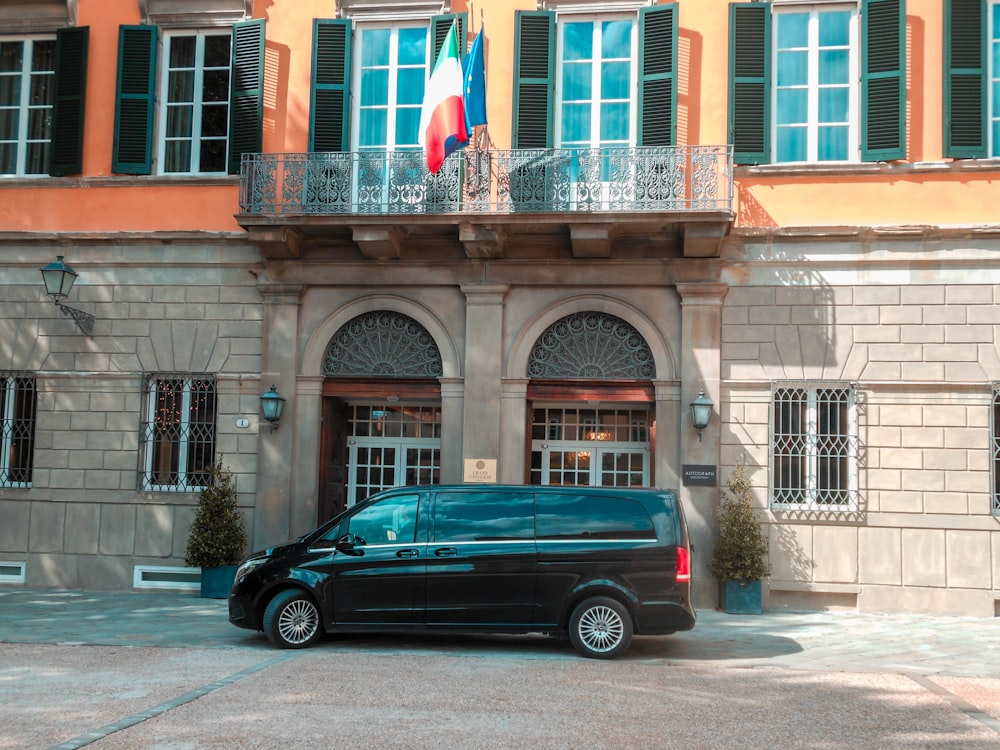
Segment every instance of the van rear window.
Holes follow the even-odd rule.
[[[655,530],[650,516],[640,503],[629,498],[563,494],[557,495],[539,495],[536,499],[536,526],[538,539],[562,540],[567,539],[656,539]]]

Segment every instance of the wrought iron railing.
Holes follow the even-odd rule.
[[[290,153],[244,154],[241,167],[240,212],[246,215],[353,215],[587,212],[682,211],[731,211],[733,194],[731,145],[584,149],[461,150],[448,158],[436,176],[428,172],[422,151]]]

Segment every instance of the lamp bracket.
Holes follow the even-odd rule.
[[[72,318],[80,330],[89,337],[93,338],[95,334],[95,326],[96,320],[94,316],[78,309],[56,302],[56,304],[64,316]]]

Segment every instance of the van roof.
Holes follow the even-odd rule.
[[[484,489],[497,490],[523,491],[527,490],[544,493],[565,492],[570,491],[603,494],[619,494],[627,493],[650,494],[665,494],[676,495],[675,491],[671,489],[650,487],[612,487],[577,485],[536,485],[489,483],[454,483],[456,484],[413,485],[397,487],[391,490],[427,491],[470,490]]]

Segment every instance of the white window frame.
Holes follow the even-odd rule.
[[[857,3],[804,4],[792,2],[780,3],[775,1],[772,11],[772,31],[771,68],[772,72],[771,97],[771,147],[770,162],[776,164],[809,163],[859,163],[861,159],[860,144],[861,117],[860,104],[860,15]],[[819,80],[818,13],[848,11],[852,13],[850,33],[848,143],[848,158],[843,160],[819,160],[819,95],[821,86]],[[778,92],[778,20],[781,15],[810,12],[808,48],[808,80],[806,86],[808,90],[807,119],[807,143],[806,158],[801,161],[779,161]]]
[[[224,140],[224,157],[222,170],[210,171],[201,171],[200,158],[201,131],[204,103],[202,98],[205,68],[204,53],[206,36],[228,36],[232,39],[232,27],[165,29],[162,34],[157,99],[156,172],[164,176],[187,176],[200,175],[221,176],[228,175],[228,154],[230,137],[232,82],[232,51],[230,47],[229,74],[229,92],[226,100],[227,112],[226,138],[207,138],[203,140]],[[193,93],[191,135],[186,139],[167,137],[167,124],[171,104],[168,100],[170,67],[169,51],[173,38],[196,36],[195,75]],[[191,145],[190,163],[188,171],[166,171],[166,154],[168,141],[188,140]]]
[[[989,158],[1000,158],[1000,111],[1000,101],[994,96],[994,92],[1000,85],[1000,69],[994,68],[993,61],[1000,58],[1000,2],[993,2],[988,4],[987,9],[988,16],[987,23],[987,45],[986,62],[988,70],[987,77],[987,110],[988,114],[987,129],[987,141],[989,145]]]
[[[424,74],[425,86],[433,66],[433,41],[429,22],[417,20],[355,24],[353,35],[357,41],[352,50],[352,69],[357,79],[357,92],[351,96],[351,150],[375,152],[379,150],[374,146],[364,146],[360,145],[362,98],[362,82],[363,37],[366,32],[382,30],[388,30],[393,38],[390,48],[390,58],[387,65],[389,72],[389,87],[387,101],[387,122],[386,143],[381,150],[386,152],[401,151],[421,151],[417,140],[412,144],[399,146],[395,132],[395,113],[399,107],[397,82],[398,62],[398,34],[400,29],[409,28],[422,28],[426,35]],[[417,118],[418,122],[421,105],[416,103]]]
[[[990,466],[991,470],[990,478],[991,512],[993,516],[1000,516],[1000,473],[1000,412],[1000,383],[994,383],[992,390],[992,399],[990,412],[991,444]]]
[[[195,484],[189,480],[191,467],[187,463],[191,443],[190,430],[190,422],[192,390],[192,381],[198,379],[211,379],[216,386],[213,391],[215,420],[212,426],[214,443],[218,441],[218,399],[217,380],[214,376],[182,373],[165,373],[149,375],[145,391],[145,417],[142,440],[142,471],[140,477],[140,490],[145,491],[178,492],[200,491],[204,485]],[[148,433],[155,421],[157,403],[158,383],[163,380],[183,380],[183,390],[181,398],[179,435],[176,441],[171,441],[171,445],[175,445],[178,453],[177,482],[173,484],[162,484],[153,482],[156,443]]]
[[[52,136],[52,112],[54,108],[56,93],[55,80],[55,60],[53,56],[53,70],[38,73],[52,75],[53,81],[49,88],[50,101],[41,105],[34,105],[31,101],[31,79],[34,72],[31,68],[33,57],[33,48],[36,41],[55,42],[56,36],[52,34],[35,34],[0,38],[0,42],[22,42],[23,46],[21,69],[17,76],[19,80],[19,100],[16,106],[18,123],[16,140],[4,142],[16,144],[16,162],[14,172],[0,172],[0,178],[36,178],[49,176],[47,164],[42,172],[26,172],[28,143],[48,143],[51,150]],[[47,133],[44,139],[28,139],[31,112],[39,109],[49,109]],[[15,77],[6,73],[3,77]]]
[[[441,423],[441,409],[439,404],[432,405],[415,402],[396,402],[389,404],[383,401],[352,402],[348,424],[348,458],[347,507],[351,507],[378,491],[407,484],[407,470],[411,468],[431,470],[436,480],[430,483],[435,484],[440,482],[442,448],[440,435]],[[436,426],[437,437],[393,435],[356,435],[359,425],[366,425],[369,429],[378,422],[375,412],[390,406],[401,409],[425,407],[436,412],[436,421],[427,423]],[[363,449],[377,451],[388,449],[395,450],[395,459],[392,469],[397,483],[392,485],[376,485],[366,482],[359,482],[358,469],[358,452]],[[411,449],[431,452],[434,458],[429,465],[411,466],[407,464],[407,452]],[[371,407],[373,412],[371,419],[356,419],[354,407]],[[402,424],[406,421],[401,417],[392,421]],[[364,497],[357,497],[363,491]]]
[[[588,487],[623,486],[614,484],[603,484],[603,460],[606,455],[642,454],[641,484],[628,483],[630,487],[650,487],[651,455],[650,433],[653,417],[652,409],[647,412],[647,420],[631,419],[628,425],[618,425],[618,430],[627,429],[629,440],[613,440],[616,427],[598,424],[597,418],[583,417],[579,423],[558,418],[554,412],[560,411],[575,416],[581,409],[580,404],[562,405],[557,403],[535,402],[531,408],[549,410],[544,438],[532,438],[530,452],[539,454],[541,463],[538,470],[540,487],[549,485],[553,474],[558,475],[559,469],[553,470],[550,464],[551,454],[563,454],[580,463],[586,462],[586,467],[578,465],[568,471],[588,474]],[[623,415],[644,410],[631,403],[615,404],[601,404],[597,411],[612,410]],[[574,434],[572,438],[564,437],[564,429]],[[623,474],[614,469],[609,475],[613,477]],[[630,479],[636,472],[629,470]]]
[[[820,511],[837,513],[854,512],[859,509],[859,482],[858,394],[855,384],[840,382],[785,382],[772,382],[769,415],[769,505],[772,510]],[[834,488],[847,496],[843,502],[821,500],[821,493],[830,488],[819,487],[820,441],[826,437],[818,432],[819,391],[842,391],[847,398],[847,435],[834,436],[845,440],[838,457],[846,460],[847,486]],[[779,393],[799,390],[805,394],[805,412],[800,434],[778,433],[776,425]],[[782,460],[802,463],[802,487],[790,482],[788,487],[777,486],[776,473]],[[789,493],[799,494],[800,499],[790,498]]]
[[[609,143],[608,147],[634,148],[637,140],[638,124],[638,80],[639,18],[637,12],[601,14],[560,12],[556,18],[555,90],[553,120],[553,131],[554,141],[559,148],[568,148],[563,143],[563,120],[564,94],[563,88],[564,36],[566,23],[587,22],[595,24],[594,31],[595,42],[594,51],[599,54],[600,49],[597,43],[599,25],[605,21],[626,20],[631,21],[630,50],[629,114],[628,143]],[[592,106],[590,128],[590,146],[572,146],[572,148],[602,148],[600,133],[601,76],[599,64],[592,64],[591,78],[592,84],[590,101]]]

